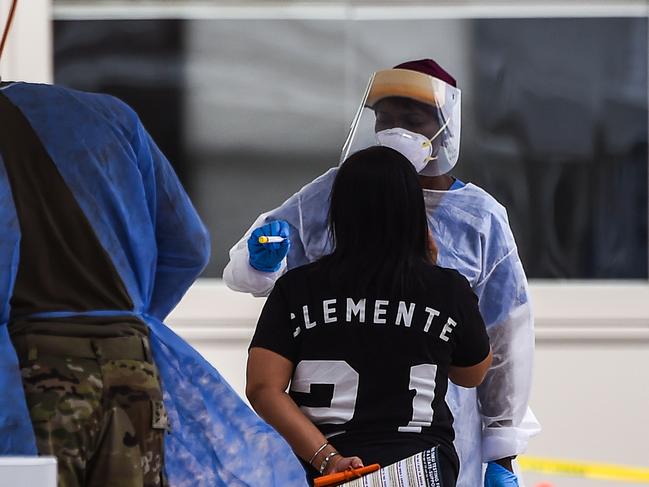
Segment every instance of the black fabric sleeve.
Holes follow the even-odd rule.
[[[458,322],[453,332],[455,336],[455,347],[452,357],[452,365],[460,367],[469,367],[477,364],[486,358],[490,350],[489,338],[487,333],[485,324],[479,310],[478,299],[465,278],[458,273],[454,279],[455,301],[456,305],[455,312]]]
[[[258,320],[255,332],[249,348],[258,347],[272,351],[282,356],[295,363],[297,356],[298,348],[298,338],[294,336],[295,329],[298,327],[296,320],[292,320],[287,298],[281,282],[281,278],[277,282],[274,288],[268,297]]]

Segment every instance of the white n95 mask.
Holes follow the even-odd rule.
[[[433,145],[430,139],[420,134],[412,132],[402,128],[391,128],[376,133],[376,137],[379,145],[391,148],[397,151],[407,158],[415,168],[416,172],[420,173],[425,168],[429,161],[434,159],[432,155]]]

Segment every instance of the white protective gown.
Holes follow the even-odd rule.
[[[540,432],[540,426],[528,407],[532,378],[534,347],[534,328],[526,277],[517,250],[504,207],[478,186],[470,184],[452,191],[423,190],[429,223],[439,250],[438,265],[456,269],[467,278],[478,298],[481,311],[487,327],[493,353],[493,365],[479,388],[463,388],[450,383],[446,399],[453,414],[456,434],[455,444],[461,463],[457,487],[475,487],[483,485],[483,462],[520,454],[526,449],[530,437]],[[230,261],[224,271],[224,280],[231,289],[263,297],[270,292],[276,279],[289,269],[314,261],[332,251],[327,229],[328,202],[337,168],[333,168],[304,187],[278,208],[260,216],[245,235],[230,251]],[[248,263],[247,240],[252,230],[270,221],[284,219],[290,224],[291,248],[279,272],[266,273],[255,270]]]

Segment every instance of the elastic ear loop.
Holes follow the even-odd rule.
[[[450,116],[448,119],[436,133],[431,138],[427,140],[427,142],[423,144],[423,147],[427,147],[431,145],[433,140],[444,131],[450,122]],[[432,160],[435,160],[439,157],[436,155],[434,156],[430,156],[425,159],[425,162],[428,162]]]
[[[11,28],[14,17],[18,0],[13,0],[12,4],[10,8],[9,14],[3,33],[2,37],[0,41],[0,60]]]

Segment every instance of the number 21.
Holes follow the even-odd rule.
[[[333,385],[334,389],[331,402],[329,407],[302,407],[303,411],[316,423],[343,424],[353,418],[358,388],[359,375],[350,365],[343,361],[304,360],[297,364],[291,386],[291,390],[297,392],[310,393],[312,384]],[[411,367],[409,389],[416,391],[412,403],[413,414],[411,419],[407,425],[398,427],[398,432],[421,432],[423,428],[428,427],[432,424],[434,411],[432,405],[436,383],[437,364],[422,364]],[[336,377],[335,383],[329,378]]]

